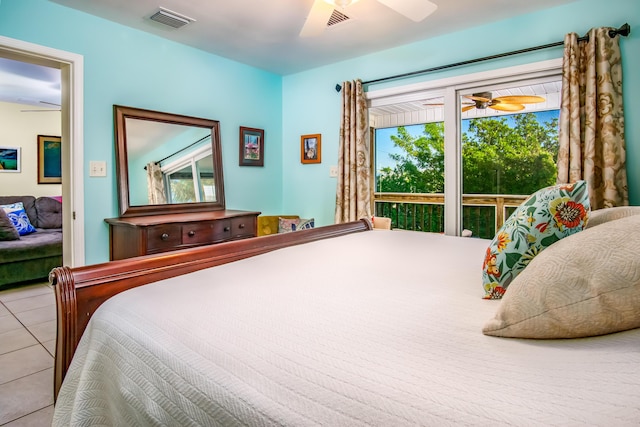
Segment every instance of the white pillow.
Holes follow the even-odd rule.
[[[611,221],[634,215],[640,215],[640,206],[622,206],[620,207],[615,207],[596,210],[591,212],[589,219],[585,228],[589,228]]]
[[[487,335],[524,338],[575,338],[606,334],[640,327],[640,214],[604,223],[567,237],[553,244],[533,259],[529,264],[510,284],[509,291],[503,297],[495,316],[484,325],[483,333]]]

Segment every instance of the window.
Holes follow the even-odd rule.
[[[542,187],[555,183],[555,161],[557,154],[557,124],[559,115],[560,89],[559,64],[545,64],[546,71],[533,73],[529,70],[507,73],[502,78],[485,73],[482,79],[464,75],[442,88],[435,82],[428,83],[429,88],[391,96],[388,89],[377,99],[375,91],[370,98],[371,125],[375,128],[373,164],[375,169],[374,211],[376,215],[391,217],[395,228],[460,234],[463,229],[471,230],[474,236],[490,238],[508,215],[530,194]],[[525,95],[537,95],[542,99],[521,98]]]
[[[168,203],[178,203],[207,202],[216,200],[214,180],[212,156],[210,147],[205,146],[177,160],[166,166],[162,165],[162,170],[163,174]]]

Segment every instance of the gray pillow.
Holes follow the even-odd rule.
[[[17,240],[20,238],[19,234],[17,230],[13,225],[12,221],[8,217],[4,210],[0,208],[0,241],[6,241]]]

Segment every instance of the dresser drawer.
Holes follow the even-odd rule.
[[[201,223],[187,223],[182,225],[182,245],[202,244],[206,244],[215,240],[214,236],[215,234],[215,222],[205,222]]]
[[[231,230],[232,238],[248,237],[252,237],[255,235],[256,223],[256,218],[251,216],[247,216],[245,217],[239,217],[231,219]]]
[[[165,225],[160,225],[148,227],[147,248],[148,251],[168,250],[182,244],[182,230],[180,224],[167,224]]]
[[[231,240],[255,237],[258,212],[229,210],[210,211],[141,216],[113,218],[104,219],[110,225],[110,259],[114,260],[189,248],[200,246],[220,243]]]

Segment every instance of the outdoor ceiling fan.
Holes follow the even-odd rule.
[[[300,34],[301,37],[312,37],[320,35],[328,26],[350,19],[344,13],[349,6],[360,0],[315,0]],[[375,0],[398,13],[416,22],[420,22],[435,11],[438,7],[437,5],[428,0]],[[372,0],[361,0],[364,1],[374,1]],[[336,11],[339,16],[336,17]]]
[[[465,95],[463,96],[473,102],[463,102],[462,112],[468,111],[474,108],[481,109],[491,108],[492,109],[502,111],[520,111],[525,109],[525,104],[530,104],[544,102],[545,98],[539,96],[527,95],[514,95],[492,98],[491,92],[482,92],[469,95]],[[428,106],[441,106],[444,104],[424,104]]]

